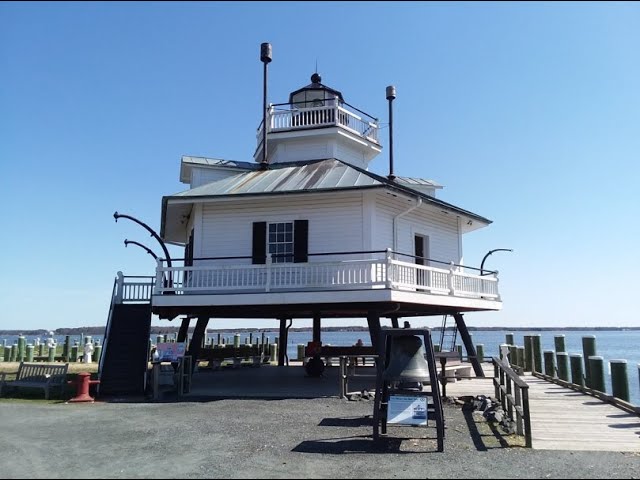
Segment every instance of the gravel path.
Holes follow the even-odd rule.
[[[444,453],[435,452],[434,428],[390,427],[388,439],[377,446],[372,441],[371,417],[373,404],[369,401],[351,402],[329,398],[325,399],[249,400],[210,400],[205,402],[147,403],[46,404],[42,402],[0,401],[0,478],[402,478],[638,478],[640,474],[640,455],[604,452],[539,451],[516,447],[504,448],[489,430],[474,423],[457,407],[446,406],[447,430]]]

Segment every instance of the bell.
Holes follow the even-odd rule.
[[[416,382],[429,381],[430,375],[428,364],[421,352],[422,341],[418,336],[412,335],[403,335],[392,338],[389,364],[383,373],[383,379],[390,382]]]

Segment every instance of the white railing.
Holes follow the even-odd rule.
[[[386,258],[322,262],[298,263],[273,263],[269,257],[265,265],[223,265],[207,264],[167,267],[159,259],[156,271],[154,294],[159,295],[170,292],[176,294],[213,294],[233,292],[245,292],[249,293],[295,291],[329,291],[334,290],[388,288],[422,293],[494,300],[499,300],[498,281],[496,274],[482,276],[464,272],[461,268],[453,265],[448,270],[395,260],[389,251]]]
[[[134,277],[124,276],[120,271],[117,274],[116,284],[115,303],[126,303],[149,302],[154,289],[154,277]]]
[[[378,143],[378,122],[367,120],[343,107],[330,105],[307,108],[292,108],[285,110],[276,110],[273,106],[269,111],[267,120],[268,132],[275,132],[329,126],[340,126],[358,135]],[[259,144],[262,140],[262,123],[257,130],[257,140]]]
[[[386,281],[386,264],[384,260],[358,260],[346,262],[302,263],[272,263],[269,259],[265,265],[207,265],[180,267],[166,267],[158,265],[155,292],[159,294],[170,291],[178,294],[185,293],[222,293],[232,291],[284,291],[326,289],[351,289],[369,287],[384,286]],[[166,285],[162,278],[166,278],[170,274],[173,280],[172,285]]]

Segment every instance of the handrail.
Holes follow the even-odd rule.
[[[108,316],[107,323],[105,327],[105,332],[102,343],[102,347],[100,357],[98,361],[98,379],[101,375],[107,348],[108,348],[108,342],[112,320],[114,306],[116,301],[118,281],[118,276],[114,280],[111,300],[110,305]],[[99,392],[99,383],[97,386],[98,394]]]
[[[438,260],[430,259],[430,258],[413,255],[394,251],[390,253],[397,255],[404,256],[425,261],[443,264],[449,266],[453,265],[455,267],[463,268],[467,269],[476,270],[482,272],[483,270],[479,268],[456,264],[451,262],[446,262]],[[497,274],[497,271],[492,271],[484,270],[487,275],[492,274]]]
[[[527,448],[532,448],[532,441],[531,422],[529,404],[529,386],[510,366],[505,360],[493,357],[492,361],[494,366],[494,375],[493,382],[495,390],[495,396],[500,402],[504,411],[510,420],[514,422],[514,410],[515,412],[515,420],[518,435],[524,435]]]

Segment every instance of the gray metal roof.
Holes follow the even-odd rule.
[[[241,173],[236,175],[172,195],[171,198],[221,196],[251,194],[280,193],[288,192],[292,193],[318,190],[337,189],[378,186],[384,184],[378,180],[347,164],[334,159],[313,162],[278,164],[271,165],[265,170],[260,169]]]
[[[306,193],[373,188],[384,188],[405,194],[418,196],[425,202],[488,224],[493,222],[474,213],[430,196],[419,190],[420,185],[411,188],[407,183],[392,181],[384,177],[335,159],[277,164],[272,164],[266,169],[262,169],[259,164],[251,164],[252,171],[244,171],[230,177],[162,198],[161,236],[166,237],[166,218],[167,210],[171,205],[175,215],[187,216],[190,210],[191,201],[212,199],[226,197]],[[246,162],[232,162],[241,164]],[[208,161],[214,159],[202,159]]]
[[[441,188],[443,186],[434,181],[420,178],[410,177],[402,177],[398,176],[395,181],[403,183],[410,187],[413,186],[427,186],[437,188]]]
[[[258,167],[259,165],[255,163],[246,162],[240,161],[236,161],[221,159],[208,158],[204,157],[186,156],[182,156],[182,162],[196,165],[200,165],[222,167],[234,168],[252,170]]]

